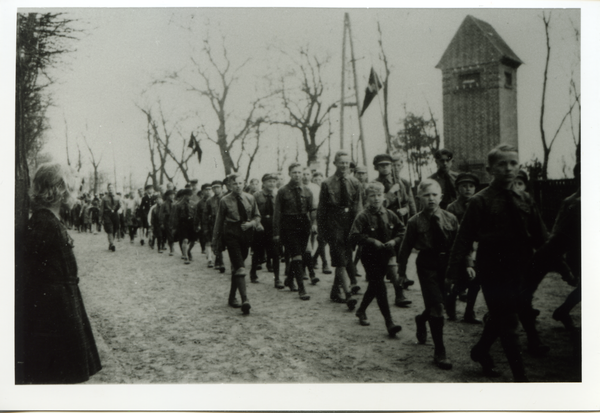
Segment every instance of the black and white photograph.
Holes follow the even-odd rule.
[[[0,409],[323,410],[598,410],[598,328],[593,234],[597,234],[597,184],[593,158],[598,152],[595,121],[598,111],[598,5],[594,3],[533,1],[520,4],[335,4],[254,5],[119,3],[81,5],[9,3],[2,7],[4,60],[3,113],[5,135],[15,135],[14,148],[7,146],[3,187],[15,200],[5,212],[15,223],[5,231],[4,336]],[[586,199],[582,209],[582,164]]]

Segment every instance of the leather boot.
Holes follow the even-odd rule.
[[[242,303],[241,307],[243,314],[248,315],[250,312],[251,306],[247,297],[246,285],[245,278],[246,272],[244,268],[238,268],[235,273],[235,281],[241,297]]]
[[[446,300],[445,307],[446,313],[450,321],[455,321],[457,320],[456,313],[456,295],[452,292],[447,295],[445,302]]]
[[[446,352],[445,347],[443,341],[443,335],[444,317],[434,317],[430,316],[428,321],[430,326],[431,333],[435,348],[434,353],[434,362],[440,369],[448,370],[452,368],[452,365],[449,361],[446,356]]]
[[[310,295],[307,294],[305,288],[303,280],[304,274],[301,260],[292,260],[290,263],[290,272],[291,277],[295,277],[296,281],[298,285],[298,290],[300,299],[305,301],[310,299]]]
[[[398,325],[394,324],[393,320],[391,318],[387,320],[386,321],[386,326],[388,333],[389,337],[395,337],[397,333],[401,331],[402,327]]]
[[[395,305],[398,307],[405,307],[409,306],[412,302],[405,297],[403,292],[403,288],[402,287],[398,285],[394,285],[395,293],[396,297],[395,298]]]

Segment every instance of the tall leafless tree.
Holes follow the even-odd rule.
[[[70,51],[70,41],[75,39],[71,20],[64,18],[62,13],[47,13],[43,14],[33,13],[17,13],[17,19],[15,121],[15,243],[21,242],[27,222],[29,210],[29,171],[28,160],[40,150],[46,123],[45,111],[50,103],[48,88],[55,80],[48,75],[50,67],[56,66],[61,55]],[[18,253],[15,259],[17,267],[22,258]]]
[[[552,148],[567,117],[570,117],[575,105],[579,103],[579,95],[575,90],[575,99],[570,106],[568,110],[565,114],[551,139],[547,135],[544,125],[544,121],[546,105],[546,95],[548,79],[548,71],[551,53],[550,30],[551,12],[547,16],[544,11],[541,18],[544,25],[546,44],[546,57],[543,76],[543,81],[542,96],[539,125],[543,151],[541,178],[546,180],[548,177],[548,168],[549,158]]]
[[[219,41],[213,41],[207,33],[199,53],[190,56],[192,76],[187,76],[179,72],[175,72],[169,75],[165,81],[156,81],[155,84],[171,82],[182,84],[186,90],[195,94],[208,102],[218,123],[218,127],[214,133],[207,131],[203,123],[202,130],[208,140],[218,146],[226,175],[239,170],[241,158],[245,155],[249,161],[254,159],[253,155],[244,151],[249,145],[243,141],[253,136],[257,126],[264,122],[264,118],[257,115],[263,108],[263,102],[268,96],[255,98],[250,104],[243,117],[239,118],[233,110],[228,109],[232,90],[239,82],[241,73],[251,59],[248,59],[234,67],[228,54],[225,37],[221,36]],[[195,34],[191,27],[187,27],[191,34]],[[235,152],[239,153],[236,159]]]
[[[103,157],[103,153],[100,153],[100,156],[97,158],[88,142],[86,135],[84,133],[84,141],[90,153],[91,161],[93,169],[94,177],[93,192],[98,194],[99,180],[99,171],[98,169]],[[87,135],[87,129],[86,132]]]
[[[324,102],[325,83],[322,76],[323,67],[329,62],[329,58],[322,58],[309,52],[308,47],[301,47],[294,56],[282,51],[295,65],[289,75],[280,77],[281,86],[277,92],[281,104],[283,108],[283,112],[279,119],[273,119],[270,123],[285,125],[297,130],[301,133],[302,139],[307,157],[307,166],[317,161],[320,148],[327,141],[327,137],[319,138],[318,133],[329,117],[331,110],[337,107],[337,101],[328,104]]]

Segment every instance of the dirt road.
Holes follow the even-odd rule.
[[[273,289],[272,275],[263,270],[259,273],[260,284],[248,284],[248,294],[253,308],[249,317],[227,306],[229,276],[207,268],[206,259],[197,245],[192,265],[184,265],[178,251],[171,257],[136,243],[118,242],[115,254],[108,251],[104,234],[92,235],[70,231],[75,241],[75,252],[79,265],[80,285],[99,348],[103,369],[87,383],[318,383],[489,382],[480,373],[480,367],[469,359],[469,350],[480,334],[481,326],[446,321],[445,338],[448,356],[455,366],[451,371],[441,371],[432,364],[433,344],[419,345],[415,337],[414,316],[424,308],[418,282],[407,292],[413,307],[404,309],[392,307],[393,318],[404,328],[396,338],[389,338],[375,301],[368,309],[371,326],[361,328],[355,316],[345,305],[329,301],[329,290],[334,276],[317,273],[321,281],[317,286],[307,286],[311,300],[303,303],[294,292]],[[539,359],[524,354],[529,380],[544,382],[581,381],[581,365],[574,356],[569,336],[562,326],[550,318],[553,310],[571,290],[556,274],[549,274],[538,291],[534,305],[542,311],[537,323],[543,339],[552,349],[548,356]],[[498,342],[492,353],[503,375],[494,381],[503,382],[512,380],[510,372]],[[485,314],[485,304],[480,294],[476,308],[478,319]],[[414,253],[410,260],[409,275],[415,281]],[[580,325],[580,306],[574,310],[575,324]],[[458,313],[461,317],[465,303],[458,302]],[[388,294],[393,303],[393,288],[388,285]],[[359,282],[364,292],[367,286],[363,278]]]

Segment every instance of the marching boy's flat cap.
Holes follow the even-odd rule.
[[[278,178],[275,174],[271,173],[265,173],[262,178],[262,182],[264,182],[271,179],[273,180],[277,180]]]
[[[375,166],[382,163],[392,163],[393,159],[392,158],[389,154],[379,154],[374,157],[373,164]]]
[[[192,195],[192,190],[190,189],[185,189],[181,190],[181,196]]]
[[[366,173],[367,171],[367,170],[366,166],[362,165],[358,165],[355,170],[355,173]]]
[[[206,188],[211,188],[211,184],[206,183],[201,186],[201,190],[208,189]]]
[[[146,190],[152,188],[154,188],[152,184],[149,184],[145,186],[144,189]]]
[[[221,186],[223,185],[222,181],[216,180],[212,182],[211,187],[217,186]]]
[[[469,172],[463,172],[458,175],[455,181],[455,186],[457,187],[461,184],[466,182],[470,182],[474,184],[476,186],[478,186],[480,182],[478,177],[474,174]]]
[[[191,180],[190,181],[191,184],[196,184],[198,183],[198,179],[193,179]]]

